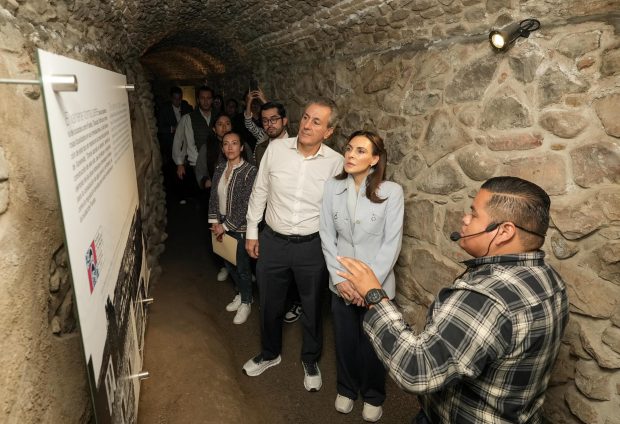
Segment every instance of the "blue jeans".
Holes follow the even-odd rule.
[[[236,254],[237,266],[235,267],[232,263],[225,261],[225,265],[232,277],[235,286],[235,290],[240,294],[242,303],[252,303],[252,290],[251,267],[250,258],[245,248],[245,233],[228,231],[227,234],[234,238],[238,241]]]

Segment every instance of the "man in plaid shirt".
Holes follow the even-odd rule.
[[[448,288],[442,289],[429,310],[425,330],[417,334],[407,325],[393,303],[370,290],[381,288],[374,274],[366,264],[350,258],[339,258],[348,271],[340,275],[349,280],[366,300],[369,310],[364,319],[364,328],[378,355],[394,379],[403,389],[420,395],[422,410],[416,418],[415,423],[541,423],[544,395],[568,319],[569,306],[564,283],[555,270],[545,263],[541,249],[548,226],[550,199],[543,189],[528,181],[513,177],[496,177],[485,182],[474,199],[471,210],[463,219],[461,232],[452,234],[450,239],[459,241],[459,246],[475,258],[464,262],[467,268]]]

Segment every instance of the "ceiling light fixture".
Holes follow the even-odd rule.
[[[489,35],[489,41],[493,48],[498,51],[505,51],[517,38],[521,37],[528,38],[531,32],[538,30],[540,27],[540,22],[535,19],[531,18],[523,20],[520,22],[516,22],[509,25],[500,30],[492,30]]]

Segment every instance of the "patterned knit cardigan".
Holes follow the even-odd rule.
[[[226,204],[226,215],[223,223],[219,211],[219,200],[217,187],[226,169],[227,162],[223,161],[218,163],[214,172],[209,202],[208,215],[209,220],[217,219],[220,223],[224,224],[229,231],[238,232],[245,232],[247,227],[246,216],[249,200],[257,173],[257,168],[246,161],[240,166],[233,170],[228,186]]]

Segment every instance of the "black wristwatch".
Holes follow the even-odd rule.
[[[366,294],[364,298],[364,300],[367,306],[374,305],[378,304],[384,298],[388,298],[388,296],[384,290],[383,289],[379,289],[373,288],[375,289],[370,289]]]

